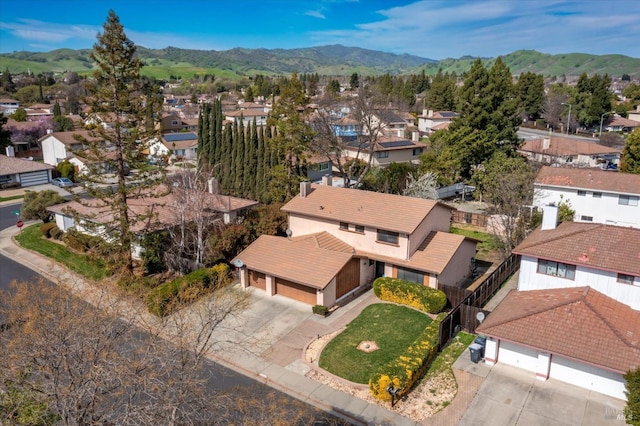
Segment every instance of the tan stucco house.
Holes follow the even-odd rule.
[[[272,295],[278,294],[310,304],[332,306],[340,299],[371,283],[376,278],[382,276],[396,277],[436,288],[440,285],[461,285],[469,277],[471,260],[476,254],[476,241],[449,232],[452,208],[435,201],[352,189],[333,187],[328,179],[326,185],[317,185],[306,182],[301,183],[300,194],[283,206],[282,210],[288,214],[288,237],[261,236],[234,259],[234,264],[240,267],[241,285],[246,288],[255,287]]]

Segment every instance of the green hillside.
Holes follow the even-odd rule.
[[[267,75],[289,74],[293,72],[348,76],[355,72],[362,75],[380,75],[386,73],[397,75],[420,72],[423,68],[430,75],[440,70],[461,74],[469,69],[476,58],[468,56],[456,59],[450,58],[437,61],[410,55],[398,55],[389,53],[339,45],[332,45],[298,49],[251,49],[237,48],[225,51],[183,49],[172,47],[157,49],[138,48],[138,54],[145,63],[143,74],[165,79],[171,75],[187,77],[205,73],[232,79],[261,73]],[[531,50],[519,50],[502,57],[514,75],[529,71],[547,76],[577,76],[585,72],[590,75],[607,73],[615,78],[625,74],[640,78],[640,59],[619,55],[593,55],[578,53],[555,55],[546,54]],[[89,50],[60,49],[49,52],[17,52],[0,55],[0,70],[9,69],[13,74],[29,71],[34,73],[74,71],[85,75],[93,69]],[[496,58],[482,58],[483,62],[490,64]]]

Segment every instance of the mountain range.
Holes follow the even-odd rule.
[[[476,57],[467,56],[456,59],[450,58],[439,61],[406,54],[402,55],[341,45],[330,45],[296,49],[254,49],[236,48],[224,51],[183,49],[174,47],[159,49],[137,48],[137,52],[146,65],[143,69],[143,74],[165,79],[171,75],[189,77],[194,74],[213,74],[218,77],[239,78],[258,74],[271,75],[297,73],[316,73],[323,75],[348,76],[355,72],[361,75],[380,75],[386,73],[397,75],[417,73],[424,69],[427,74],[434,74],[439,70],[460,74],[469,69]],[[584,72],[590,75],[597,73],[618,77],[627,74],[633,77],[640,77],[640,59],[621,55],[596,55],[573,53],[551,55],[532,50],[520,50],[501,56],[514,75],[529,71],[547,76],[578,76]],[[0,70],[8,69],[12,73],[31,72],[36,73],[73,71],[83,75],[90,72],[93,66],[90,57],[91,49],[59,49],[48,52],[28,52],[24,51],[0,54]],[[496,58],[482,58],[483,62],[489,64]]]

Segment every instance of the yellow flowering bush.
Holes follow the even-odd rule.
[[[422,285],[399,279],[386,277],[380,277],[375,280],[373,284],[373,289],[375,294],[380,300],[392,302],[409,306],[428,313],[438,313],[444,308],[447,302],[446,294],[439,290]]]

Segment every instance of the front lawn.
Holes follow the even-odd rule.
[[[332,340],[324,349],[320,355],[319,366],[333,374],[356,383],[367,384],[371,375],[377,368],[394,360],[414,341],[431,321],[427,315],[413,309],[393,304],[373,304],[364,309],[360,315],[347,325],[346,329]],[[362,341],[374,341],[380,349],[368,353],[357,348]]]
[[[24,195],[13,195],[15,196],[10,196],[4,197],[0,196],[0,202],[15,200],[21,199],[24,198]]]
[[[16,238],[22,247],[35,251],[56,261],[63,264],[71,270],[87,278],[95,280],[100,280],[108,275],[108,270],[103,261],[93,259],[87,255],[75,253],[63,245],[46,239],[42,235],[39,228],[42,224],[38,223],[23,229],[21,233]]]

